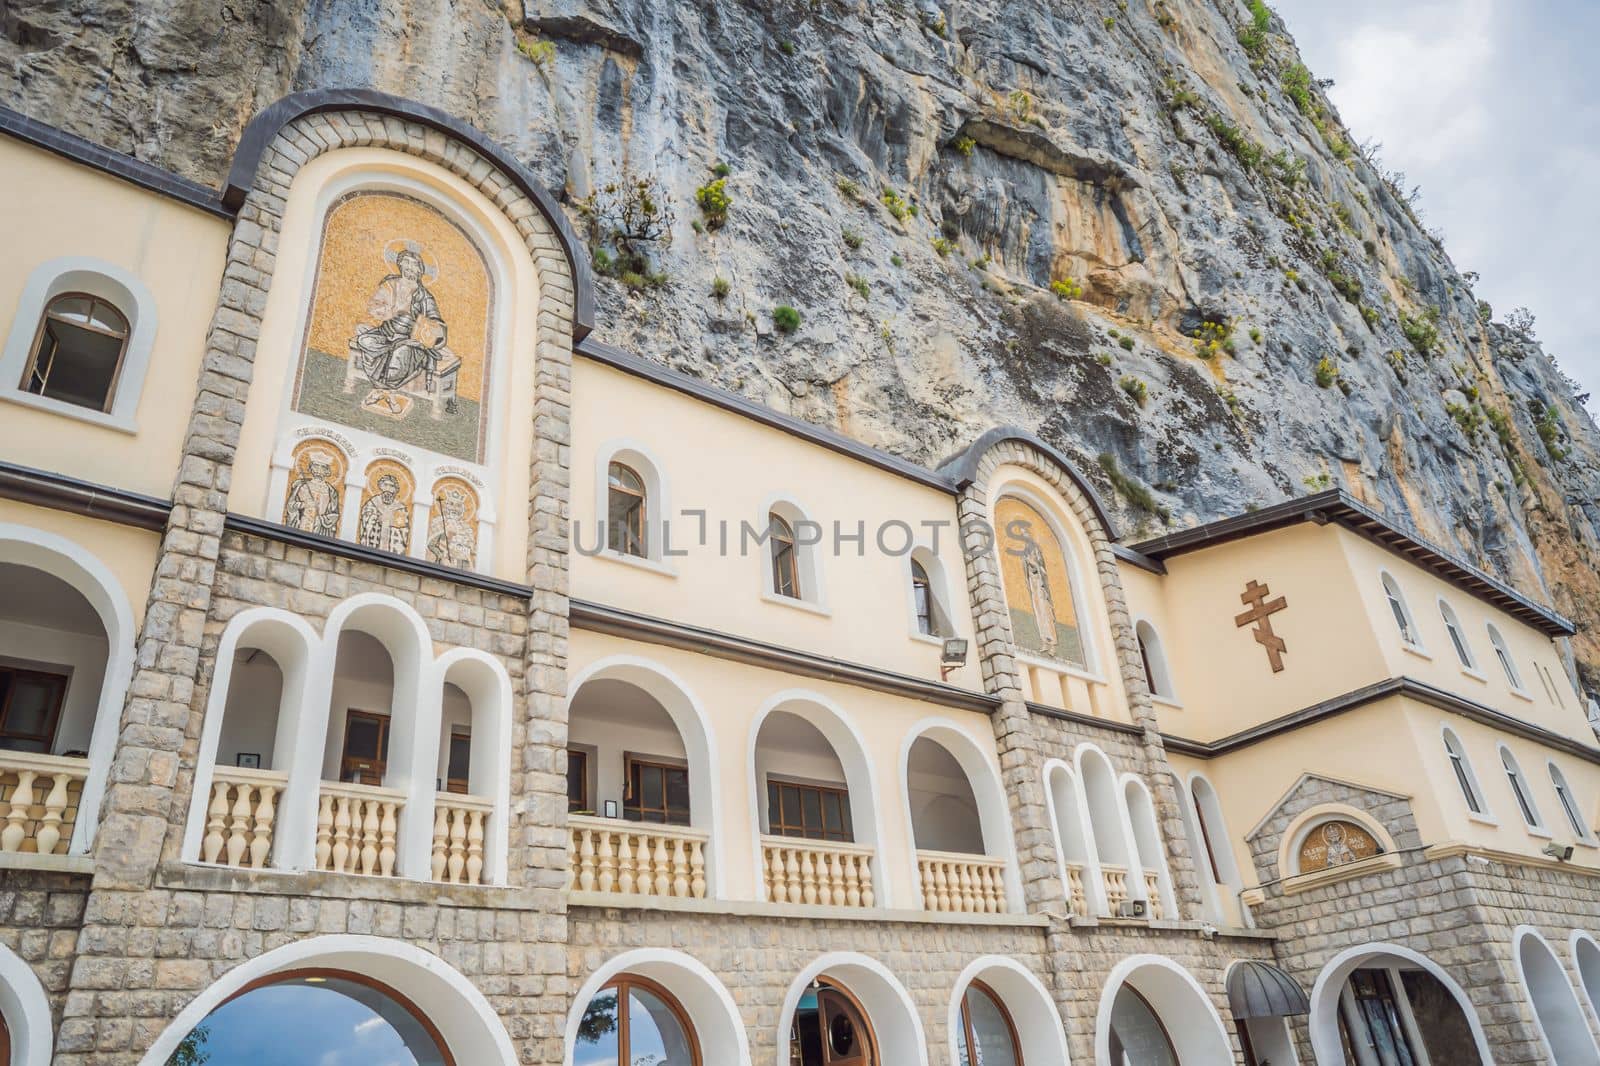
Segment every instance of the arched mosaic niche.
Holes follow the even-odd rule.
[[[1312,873],[1352,863],[1383,853],[1385,847],[1364,826],[1352,820],[1340,818],[1330,818],[1313,825],[1300,840],[1295,852],[1295,873]]]
[[[495,288],[485,255],[464,230],[437,208],[405,193],[361,188],[337,199],[325,215],[291,406],[295,411],[473,463],[484,462],[493,351]]]
[[[472,570],[477,559],[480,500],[477,490],[460,477],[444,477],[435,483],[427,531],[426,554],[429,560],[437,564]]]
[[[995,503],[996,540],[1003,583],[1014,639],[1019,649],[1087,669],[1087,655],[1073,587],[1071,567],[1051,522],[1026,500],[1008,492]]]
[[[412,532],[415,488],[415,478],[404,464],[394,459],[379,459],[368,465],[357,520],[357,540],[365,547],[402,554],[409,554]]]
[[[349,458],[340,446],[324,438],[308,438],[295,446],[292,452],[282,520],[286,526],[303,532],[332,537],[339,535],[343,507],[346,476],[349,470]]]

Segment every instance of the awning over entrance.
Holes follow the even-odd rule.
[[[1309,1003],[1304,991],[1292,977],[1274,965],[1256,961],[1239,961],[1230,969],[1227,979],[1227,991],[1233,1016],[1238,1022],[1250,1018],[1282,1017],[1309,1013]]]

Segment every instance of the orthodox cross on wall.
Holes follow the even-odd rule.
[[[1285,668],[1282,656],[1287,649],[1285,641],[1275,633],[1272,626],[1271,615],[1287,608],[1286,599],[1281,596],[1271,600],[1265,599],[1270,593],[1268,586],[1251,579],[1239,599],[1251,609],[1235,616],[1236,627],[1255,626],[1254,635],[1255,641],[1265,647],[1273,672],[1281,672]]]

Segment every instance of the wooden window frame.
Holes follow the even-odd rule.
[[[698,1035],[690,1017],[676,996],[659,983],[631,973],[626,973],[614,977],[594,993],[589,1002],[608,991],[616,989],[618,1008],[618,1045],[619,1064],[631,1063],[630,1002],[629,990],[634,986],[647,991],[670,1010],[679,1024],[689,1046],[692,1066],[702,1066],[703,1062]]]
[[[1167,1048],[1173,1060],[1181,1065],[1184,1060],[1178,1053],[1176,1045],[1164,1020],[1148,999],[1135,987],[1131,983],[1124,982],[1117,994],[1125,990],[1134,996],[1142,1003],[1149,1014],[1155,1020],[1157,1027],[1166,1043]]]
[[[1479,816],[1483,816],[1483,802],[1478,796],[1460,739],[1452,731],[1449,736],[1456,740],[1453,746],[1448,736],[1441,738],[1446,749],[1447,755],[1471,814]]]
[[[0,702],[0,750],[19,750],[5,747],[3,741],[10,739],[33,741],[44,740],[46,754],[52,753],[58,738],[61,718],[64,708],[66,692],[71,680],[71,674],[33,668],[0,664],[0,673],[10,674],[12,678],[23,677],[49,680],[55,689],[55,701],[49,717],[47,734],[43,736],[12,732],[4,727],[11,701],[15,692],[14,681],[7,685],[3,702]]]
[[[800,577],[799,549],[792,525],[775,511],[769,513],[768,519],[773,593],[778,596],[799,600],[804,598]],[[784,585],[787,576],[787,591]]]
[[[919,632],[926,636],[937,637],[941,635],[931,577],[923,564],[914,558],[910,562],[912,581],[913,605]]]
[[[445,738],[445,791],[451,794],[466,795],[470,794],[470,755],[471,729],[453,725]],[[469,776],[464,778],[451,778],[449,774],[452,750],[457,738],[463,738],[469,745]]]
[[[813,840],[825,843],[855,844],[854,821],[848,784],[843,785],[811,781],[769,773],[765,777],[769,835],[796,839]],[[794,788],[803,792],[816,792],[819,796],[819,815],[822,809],[821,801],[823,794],[837,794],[840,798],[840,807],[848,839],[836,840],[828,836],[824,818],[820,836],[805,835],[804,826],[774,821],[772,815],[771,790],[773,786]],[[790,828],[799,829],[798,834],[783,831]],[[781,798],[778,813],[782,813]]]
[[[608,549],[617,554],[638,558],[649,558],[648,529],[649,492],[645,480],[634,467],[612,458],[607,465],[607,488],[606,541]],[[625,536],[622,543],[616,543],[616,530],[611,516],[613,495],[625,496],[635,501],[626,514],[626,532],[635,542],[630,544]],[[614,470],[626,471],[640,486],[637,491],[617,482]]]
[[[567,752],[568,762],[568,780],[570,785],[572,764],[574,759],[582,764],[581,776],[583,797],[579,805],[574,807],[569,788],[567,803],[569,815],[585,811],[594,812],[592,776],[594,752],[588,748],[569,745]]]
[[[445,1066],[457,1066],[453,1052],[435,1023],[412,1000],[385,983],[365,974],[334,968],[308,967],[270,974],[249,982],[212,1008],[205,1017],[210,1018],[215,1012],[233,1001],[261,988],[310,978],[339,979],[375,990],[408,1012],[434,1043],[443,1058]]]
[[[666,819],[661,822],[645,822],[642,817],[636,821],[627,817],[629,809],[635,767],[647,767],[658,768],[664,771],[681,771],[684,775],[686,789],[690,792],[690,816],[692,820],[692,784],[689,778],[689,766],[687,760],[674,757],[658,756],[629,752],[624,752],[623,794],[621,808],[623,819],[637,824],[688,827],[693,821],[675,822]],[[663,806],[660,810],[664,819],[669,818],[671,808],[665,805],[666,795],[666,785],[663,779]],[[635,808],[643,813],[644,808],[640,806]]]
[[[1011,1013],[1002,1000],[987,983],[974,978],[962,995],[960,1007],[960,1018],[965,1034],[968,1061],[960,1066],[975,1066],[975,1052],[978,1046],[968,1007],[967,999],[975,989],[985,995],[998,1010],[1007,1026],[1015,1059],[1014,1066],[1026,1066],[1024,1054],[1015,1023]]]
[[[1214,882],[1218,887],[1226,884],[1221,876],[1214,846],[1210,838],[1205,815],[1200,798],[1191,783],[1190,790],[1190,798],[1198,828],[1202,838],[1202,843],[1205,849]]]
[[[387,775],[387,757],[389,736],[392,725],[392,716],[355,708],[346,708],[343,735],[341,739],[339,774],[341,782],[362,784],[357,781],[346,781],[346,764],[351,757],[347,754],[351,720],[355,718],[371,719],[379,722],[380,736],[377,756],[373,759],[382,766],[379,776],[378,787],[382,787],[382,781]]]
[[[1586,829],[1574,795],[1573,795],[1564,774],[1553,762],[1549,762],[1547,768],[1558,802],[1573,829],[1580,841],[1587,842],[1591,839],[1591,833]]]
[[[56,399],[46,395],[43,389],[48,387],[48,371],[39,393],[29,387],[35,375],[47,326],[52,320],[105,337],[120,340],[116,363],[107,387],[106,395],[98,409],[101,414],[110,414],[125,365],[133,330],[127,314],[111,300],[87,292],[70,291],[56,294],[48,299],[40,316],[19,387],[20,391],[48,399]],[[68,299],[84,299],[90,301],[89,318],[93,320],[95,307],[99,304],[111,309],[124,324],[125,328],[120,332],[107,330],[88,322],[78,322],[53,313],[51,308]]]

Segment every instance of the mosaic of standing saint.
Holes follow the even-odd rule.
[[[1033,508],[1016,497],[1002,497],[996,507],[996,531],[1004,586],[1015,643],[1020,649],[1061,661],[1081,669],[1086,668],[1086,658],[1064,552],[1049,522]]]
[[[339,534],[347,460],[339,449],[324,440],[306,440],[296,447],[292,455],[290,478],[286,494],[283,522],[292,529],[334,538]]]
[[[366,547],[405,555],[409,551],[414,483],[409,471],[400,463],[389,460],[379,460],[369,467],[357,524],[357,541]]]
[[[434,491],[435,500],[430,513],[426,546],[428,559],[437,564],[466,569],[472,569],[476,560],[477,540],[478,498],[476,492],[464,482],[453,477],[439,480]]]
[[[473,462],[482,462],[494,292],[485,258],[464,232],[436,209],[409,196],[386,192],[355,192],[335,202],[326,219],[293,403],[297,411]]]

